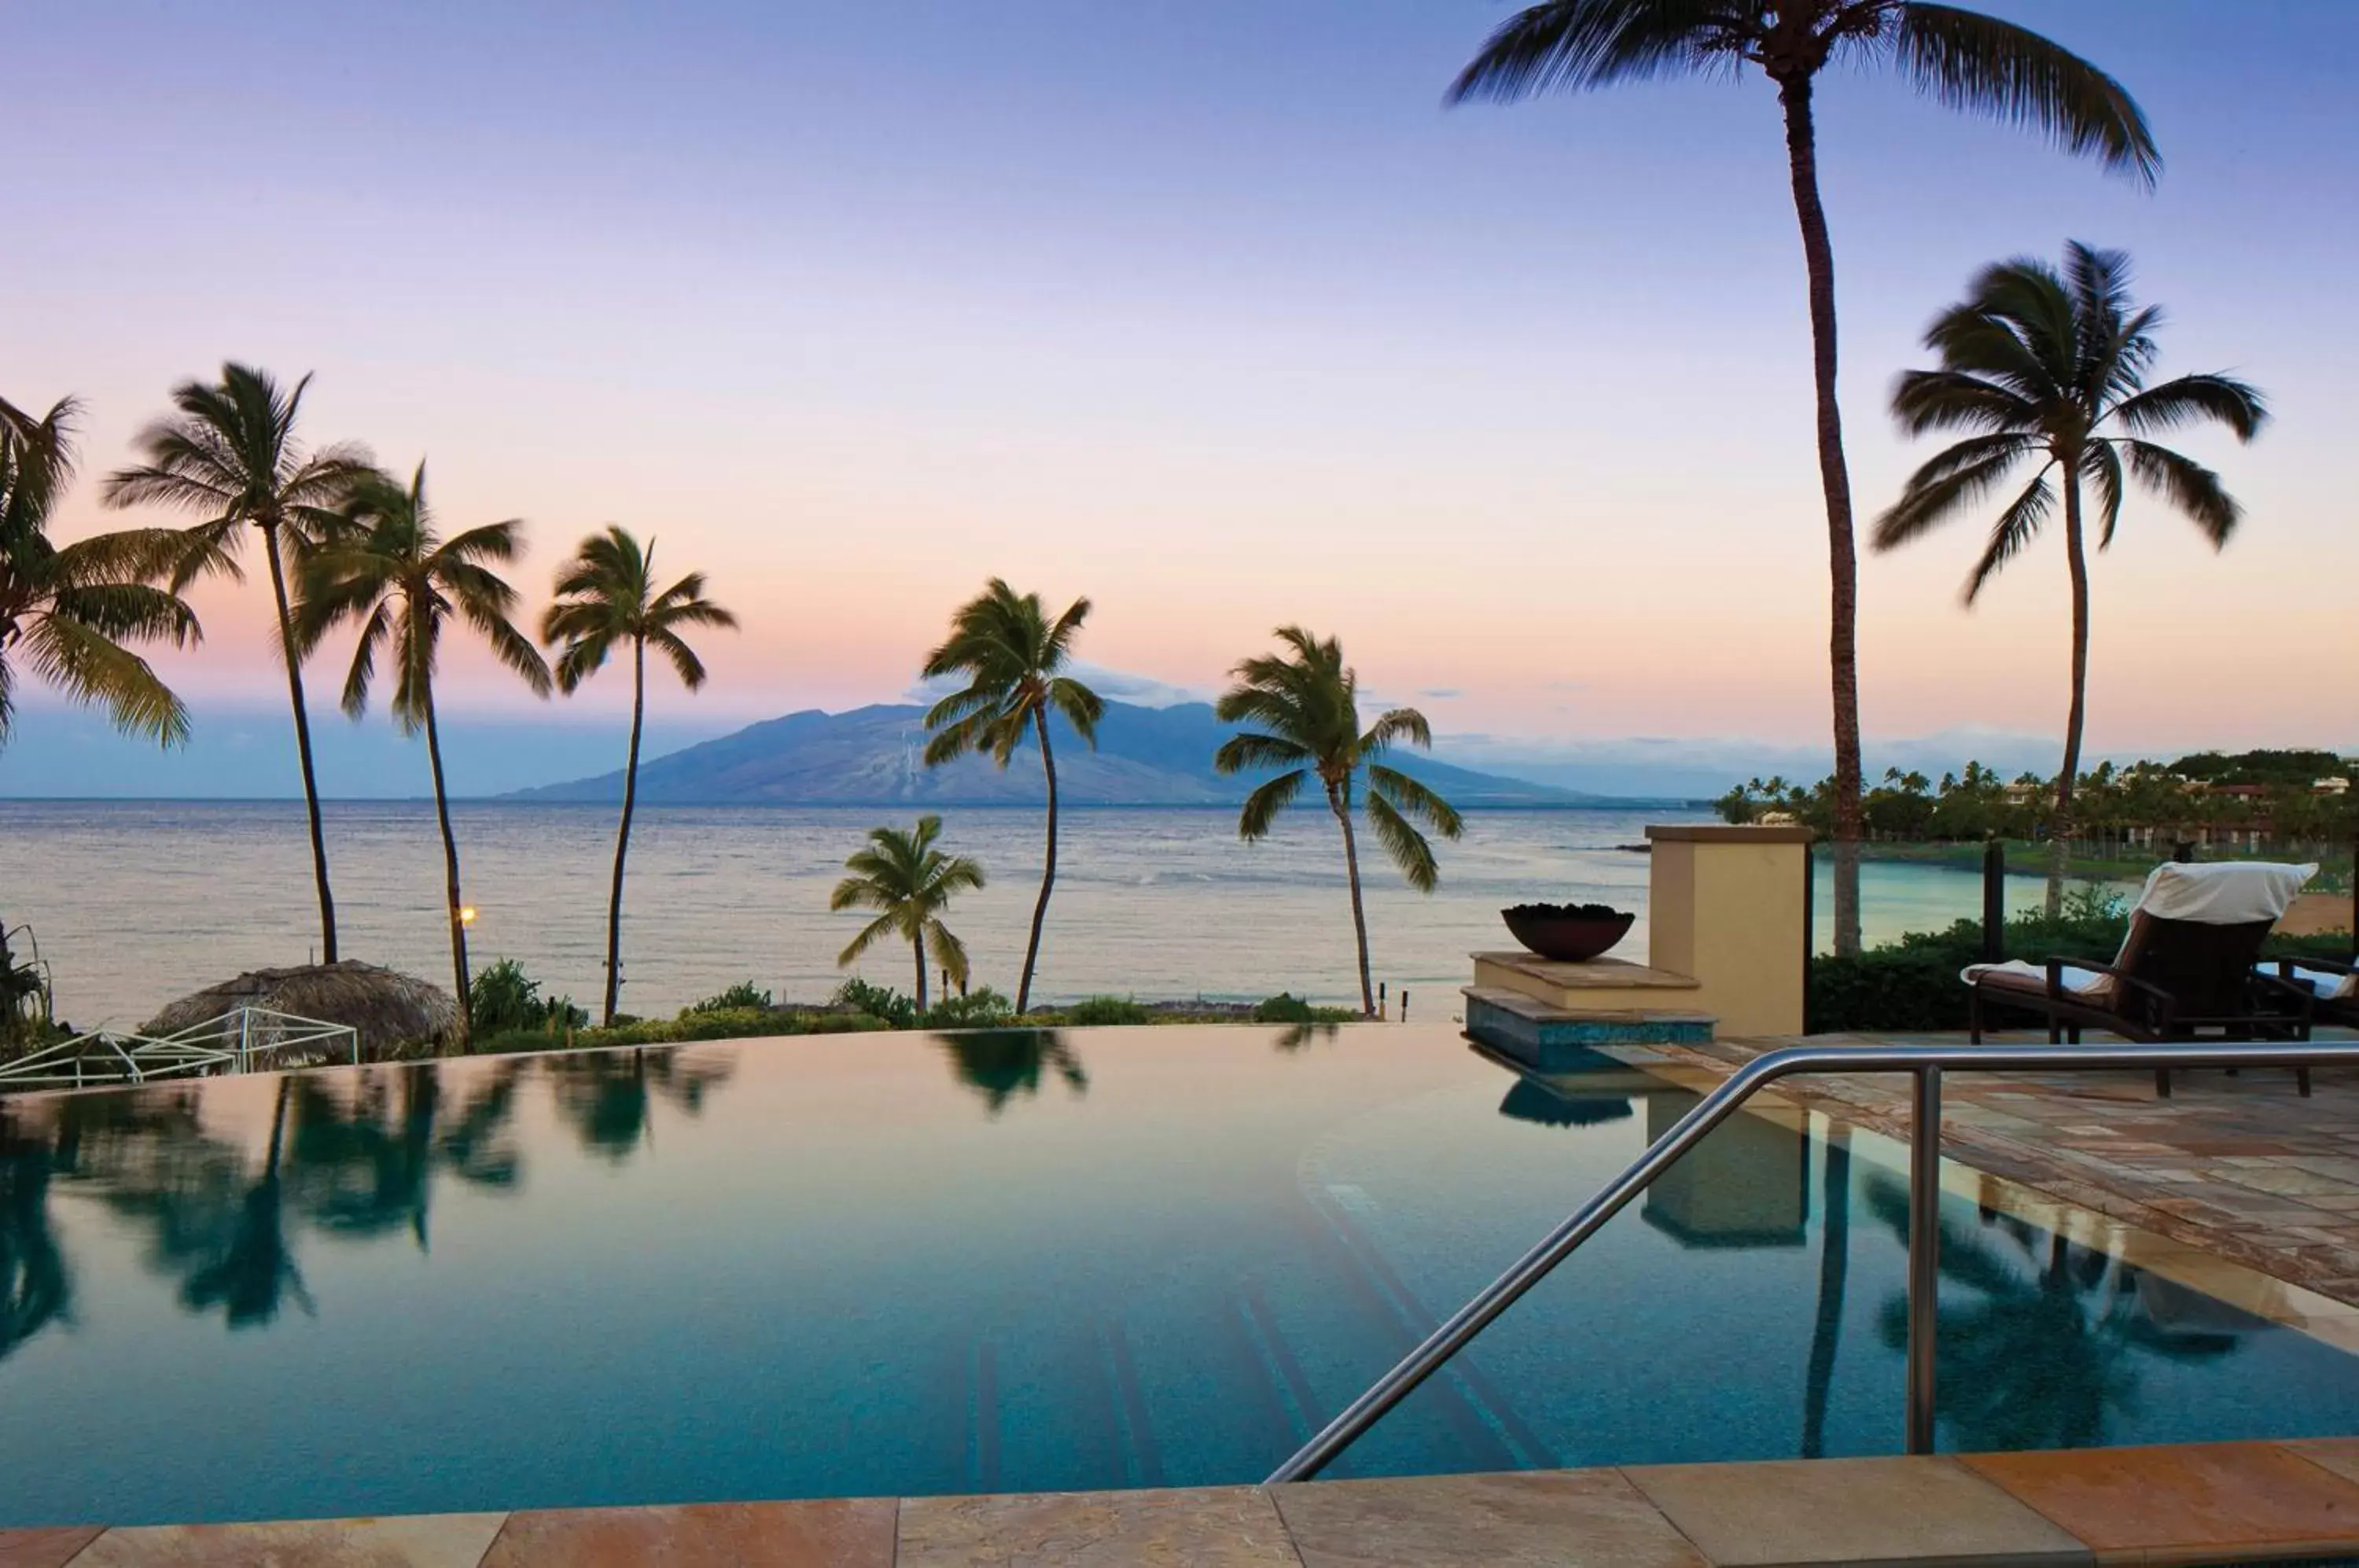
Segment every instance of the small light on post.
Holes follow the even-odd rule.
[[[458,912],[458,921],[462,927],[471,927],[476,920],[478,911],[473,905],[462,906]]]

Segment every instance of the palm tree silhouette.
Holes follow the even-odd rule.
[[[934,1038],[951,1054],[956,1078],[980,1093],[994,1118],[1016,1094],[1038,1096],[1045,1070],[1053,1071],[1076,1096],[1087,1092],[1088,1079],[1082,1063],[1062,1034],[1055,1029],[1000,1029],[943,1033]]]
[[[2053,514],[2060,486],[2065,551],[2071,594],[2071,658],[2065,746],[2051,816],[2048,914],[2060,913],[2069,855],[2084,718],[2090,619],[2082,488],[2085,479],[2099,503],[2097,548],[2113,541],[2129,477],[2194,522],[2215,550],[2224,547],[2243,514],[2214,472],[2150,438],[2192,424],[2217,423],[2248,442],[2268,418],[2260,392],[2248,384],[2220,373],[2192,375],[2148,387],[2160,310],[2131,308],[2126,255],[2071,242],[2061,272],[2038,258],[2019,258],[1985,268],[1963,301],[1943,311],[1925,335],[1941,367],[1905,373],[1893,396],[1893,411],[1906,433],[1973,430],[1919,468],[1875,527],[1874,548],[1884,551],[1916,539],[1973,506],[2027,460],[2038,463],[2029,484],[2002,510],[1963,592],[1970,606],[1995,572],[2027,547]]]
[[[179,1294],[183,1306],[194,1312],[221,1306],[232,1329],[268,1324],[277,1318],[285,1301],[292,1299],[308,1316],[316,1310],[306,1290],[287,1234],[281,1161],[284,1153],[294,1074],[279,1076],[263,1171],[239,1199],[226,1230],[225,1243],[185,1277]]]
[[[963,985],[970,973],[964,944],[940,921],[940,913],[958,891],[984,887],[986,879],[981,865],[967,857],[947,855],[933,846],[942,829],[940,816],[925,814],[909,833],[881,826],[869,831],[870,846],[849,856],[844,866],[856,874],[839,882],[830,898],[831,910],[872,909],[879,913],[839,954],[839,966],[848,966],[878,940],[896,933],[911,942],[915,958],[916,1004],[920,1014],[928,1008],[928,939],[950,978]]]
[[[928,767],[939,766],[971,752],[986,753],[1005,769],[1029,731],[1040,748],[1048,799],[1043,877],[1031,922],[1016,1001],[1016,1013],[1027,1012],[1057,866],[1059,794],[1049,719],[1051,708],[1062,715],[1093,748],[1103,702],[1089,687],[1060,672],[1069,665],[1072,644],[1092,608],[1089,599],[1080,598],[1051,622],[1037,593],[1017,596],[1005,581],[994,577],[982,593],[954,613],[950,637],[928,655],[922,672],[928,678],[964,675],[967,686],[935,703],[924,719],[931,734],[923,757]]]
[[[9,1110],[0,1107],[0,1361],[54,1322],[71,1322],[72,1277],[50,1221],[49,1205],[53,1155],[49,1138],[22,1127]]]
[[[20,670],[40,679],[80,705],[104,707],[116,728],[170,746],[186,742],[190,725],[183,704],[126,641],[160,640],[179,648],[202,640],[196,615],[176,593],[153,583],[170,574],[186,550],[176,531],[164,529],[125,529],[60,545],[48,537],[52,514],[74,474],[78,402],[68,397],[35,419],[0,402],[0,749],[9,741]]]
[[[1817,448],[1829,538],[1831,578],[1831,670],[1835,755],[1835,931],[1838,953],[1855,953],[1860,943],[1858,864],[1863,781],[1856,670],[1856,567],[1852,499],[1837,400],[1836,306],[1832,244],[1818,180],[1813,93],[1818,74],[1832,62],[1897,68],[1918,90],[1955,109],[2040,129],[2071,153],[2091,155],[2150,183],[2161,166],[2141,111],[2120,84],[2091,64],[2036,33],[1969,9],[1916,0],[1544,0],[1500,25],[1452,85],[1448,99],[1512,102],[1553,90],[1582,91],[1668,74],[1737,76],[1748,64],[1760,68],[1778,88],[1793,200],[1804,250],[1812,340]]]
[[[1936,1329],[1937,1414],[1949,1421],[1959,1450],[1979,1452],[2099,1445],[2107,1442],[2114,1416],[2135,1410],[2139,1392],[2138,1363],[2151,1357],[2182,1362],[2217,1359],[2239,1348],[2239,1335],[2223,1331],[2178,1332],[2154,1323],[2137,1300],[2137,1269],[2006,1215],[1995,1215],[1993,1226],[2014,1242],[2026,1261],[2012,1261],[1982,1235],[1944,1220],[1940,1226],[1940,1275],[1974,1293],[1974,1301],[1942,1311]],[[1870,1178],[1864,1191],[1870,1213],[1905,1245],[1909,1222],[1906,1185],[1881,1175]],[[1879,1335],[1887,1348],[1905,1351],[1908,1336],[1906,1293],[1895,1292],[1879,1312]]]
[[[1461,816],[1438,792],[1378,760],[1398,741],[1430,747],[1430,728],[1421,713],[1408,707],[1386,712],[1364,734],[1359,729],[1355,671],[1346,665],[1337,638],[1320,639],[1298,626],[1286,626],[1273,633],[1289,653],[1247,659],[1234,668],[1238,683],[1219,700],[1215,713],[1223,722],[1258,724],[1224,742],[1215,755],[1215,768],[1224,775],[1264,767],[1288,769],[1254,789],[1240,811],[1239,836],[1249,843],[1266,838],[1275,819],[1316,778],[1342,830],[1364,1015],[1376,1013],[1353,821],[1353,782],[1364,773],[1367,784],[1365,809],[1382,846],[1413,887],[1430,894],[1440,879],[1432,848],[1412,818],[1453,841],[1463,831]]]
[[[445,861],[447,912],[462,1046],[471,1039],[469,976],[458,855],[451,821],[433,691],[441,637],[454,615],[478,630],[498,658],[538,695],[548,695],[552,678],[532,643],[511,623],[516,591],[491,569],[517,558],[523,523],[516,518],[482,526],[445,539],[437,533],[424,491],[425,465],[421,462],[408,486],[375,472],[353,483],[336,539],[310,552],[302,565],[302,596],[296,625],[297,646],[308,650],[339,622],[356,621],[361,628],[341,700],[344,711],[355,719],[364,713],[378,657],[389,651],[396,667],[392,709],[405,734],[425,733]]]
[[[218,573],[242,579],[236,558],[245,525],[261,533],[274,599],[278,648],[287,671],[322,930],[322,963],[338,962],[338,942],[301,670],[302,652],[295,637],[288,576],[293,565],[337,527],[335,512],[351,484],[372,467],[366,450],[350,443],[307,452],[294,430],[310,376],[285,392],[266,371],[229,362],[217,383],[184,382],[170,394],[178,413],[151,423],[136,440],[147,461],[109,476],[103,495],[111,507],[154,504],[197,514],[201,519],[183,531],[188,548],[170,583],[175,593],[198,576]]]
[[[658,591],[652,571],[655,540],[643,549],[627,530],[611,524],[604,533],[585,538],[556,581],[556,600],[542,616],[541,641],[560,649],[553,670],[558,690],[569,695],[605,663],[616,645],[627,644],[631,651],[634,691],[624,799],[614,866],[608,917],[606,971],[602,1023],[611,1028],[615,1018],[621,978],[619,940],[625,869],[634,811],[644,722],[647,652],[651,645],[666,657],[687,691],[697,691],[707,678],[703,663],[679,633],[687,626],[735,627],[734,615],[704,597],[705,575],[694,572]]]

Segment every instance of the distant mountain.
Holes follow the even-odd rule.
[[[1038,758],[1030,746],[1007,770],[974,757],[932,770],[922,765],[924,709],[912,705],[875,705],[833,714],[813,710],[786,715],[642,763],[638,798],[646,803],[820,805],[906,802],[940,805],[1012,805],[1038,802],[1045,794]],[[1212,755],[1231,731],[1204,702],[1154,708],[1108,701],[1093,751],[1060,717],[1051,724],[1062,800],[1078,805],[1215,805],[1240,802],[1256,779],[1223,777],[1212,769]],[[1392,760],[1462,808],[1573,806],[1609,803],[1602,797],[1451,766],[1397,751]],[[506,795],[503,799],[549,802],[618,802],[624,778],[618,771]]]

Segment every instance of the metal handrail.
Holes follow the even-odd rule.
[[[1870,1046],[1801,1045],[1778,1049],[1756,1058],[1707,1094],[1628,1168],[1467,1301],[1268,1476],[1266,1485],[1311,1479],[1603,1226],[1669,1167],[1767,1084],[1793,1074],[1816,1072],[1835,1074],[1908,1073],[1913,1075],[1909,1199],[1906,1441],[1909,1454],[1930,1453],[1933,1442],[1935,1298],[1939,1260],[1938,1209],[1941,1076],[1944,1070],[1980,1072],[2359,1066],[2359,1040],[2344,1042]]]

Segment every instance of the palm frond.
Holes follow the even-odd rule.
[[[1048,685],[1048,700],[1066,719],[1079,735],[1094,749],[1096,743],[1096,726],[1103,713],[1103,701],[1091,688],[1069,677],[1059,676],[1051,679]]]
[[[2121,437],[2116,443],[2125,452],[2132,474],[2150,491],[2190,517],[2216,550],[2224,546],[2242,518],[2242,507],[2225,491],[2219,474],[2171,450],[2142,441]]]
[[[1379,755],[1403,740],[1430,750],[1432,743],[1429,722],[1418,709],[1403,708],[1390,711],[1382,715],[1359,741],[1359,751],[1367,756]]]
[[[1421,781],[1406,773],[1381,764],[1369,764],[1367,773],[1371,800],[1386,801],[1406,817],[1422,821],[1451,840],[1458,839],[1463,832],[1463,818],[1445,799]]]
[[[2005,563],[2023,550],[2037,534],[2052,509],[2053,495],[2047,477],[2052,464],[2043,467],[2027,486],[1996,520],[1983,553],[1971,574],[1962,596],[1970,606],[1989,580]]]
[[[1215,770],[1224,775],[1252,769],[1294,766],[1313,760],[1310,751],[1300,743],[1288,738],[1255,732],[1243,732],[1229,738],[1217,749],[1214,758]]]
[[[2182,376],[2130,396],[2114,406],[2109,413],[2126,430],[2137,437],[2166,433],[2190,424],[2209,421],[2226,426],[2240,441],[2249,441],[2270,418],[2263,394],[2248,383],[2220,374],[2200,374]]]
[[[1255,842],[1266,836],[1277,813],[1299,798],[1310,778],[1307,769],[1297,768],[1267,780],[1253,790],[1240,809],[1239,835],[1243,841]]]
[[[837,961],[839,967],[849,966],[878,941],[897,933],[897,922],[892,915],[880,915],[864,928],[840,953]],[[854,906],[831,899],[831,909],[841,909]],[[839,895],[843,887],[838,887]]]
[[[1922,536],[1979,500],[2001,482],[2020,457],[2033,447],[2007,437],[1978,437],[1959,442],[1922,465],[1905,485],[1901,497],[1877,517],[1870,539],[1876,551],[1889,550]]]
[[[701,689],[707,677],[707,671],[701,659],[682,638],[667,627],[651,631],[647,637],[647,644],[664,654],[685,689],[691,691]]]
[[[2023,431],[2037,422],[2038,405],[2016,390],[1971,373],[1945,369],[1906,371],[1897,381],[1891,402],[1892,413],[1904,434],[1919,437],[1936,430],[1971,430],[1993,432]]]
[[[1893,45],[1897,61],[1920,89],[1951,107],[2043,132],[2057,145],[2077,155],[2090,155],[2150,186],[2160,173],[2161,160],[2142,111],[2121,83],[2088,61],[2037,33],[1982,13],[1917,0],[1902,0]]]
[[[117,729],[149,736],[167,747],[185,743],[190,731],[184,706],[145,660],[102,632],[64,615],[43,615],[21,628],[17,647],[37,676],[79,706],[105,708]]]
[[[1751,8],[1707,0],[1550,0],[1518,12],[1495,29],[1451,86],[1444,101],[1453,104],[1477,100],[1509,103],[1550,91],[1575,91],[1671,74],[1734,74],[1754,31],[1745,26]]]
[[[1379,843],[1407,880],[1417,890],[1430,894],[1439,883],[1438,866],[1430,844],[1384,796],[1372,791],[1365,803],[1366,813]]]
[[[971,975],[969,956],[963,942],[938,919],[929,919],[924,926],[935,960],[955,984],[965,985]]]
[[[2082,459],[2083,468],[2097,496],[2099,506],[2099,531],[2098,547],[2101,550],[2110,547],[2118,524],[2125,488],[2123,469],[2118,453],[2110,441],[2092,440]]]

